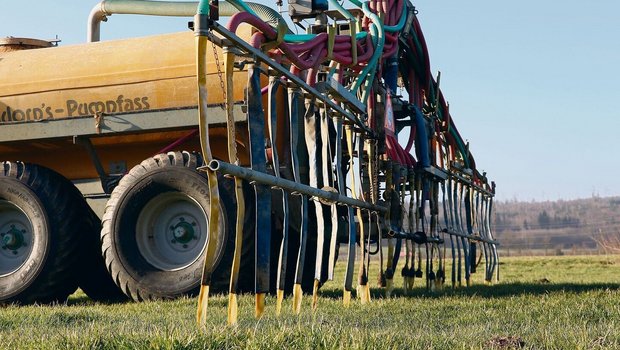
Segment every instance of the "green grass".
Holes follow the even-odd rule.
[[[620,348],[620,256],[589,256],[585,257],[535,257],[503,259],[501,267],[502,282],[493,286],[483,286],[479,272],[474,287],[430,293],[420,283],[410,296],[403,296],[401,290],[396,290],[395,297],[386,299],[380,289],[373,290],[373,302],[365,307],[356,302],[347,310],[341,306],[339,282],[328,283],[323,287],[318,312],[312,313],[310,307],[310,297],[305,297],[302,315],[296,316],[290,312],[290,298],[286,300],[286,310],[280,319],[274,316],[274,299],[269,297],[267,314],[261,321],[253,318],[253,297],[249,295],[240,299],[240,324],[235,327],[226,327],[226,296],[211,297],[209,308],[210,316],[205,330],[199,330],[195,324],[196,299],[108,305],[93,303],[82,294],[73,295],[67,305],[8,307],[0,308],[0,349],[123,349],[146,348],[169,349],[204,349],[359,348],[425,348],[448,349],[488,348],[502,337],[521,340],[526,348],[582,349],[603,348]],[[396,286],[403,284],[398,276]],[[373,281],[377,271],[371,271]]]

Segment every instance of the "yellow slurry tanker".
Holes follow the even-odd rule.
[[[108,0],[97,4],[88,19],[88,43],[66,46],[33,39],[8,38],[0,40],[0,188],[0,303],[22,303],[62,301],[79,287],[96,300],[175,298],[199,293],[199,318],[204,316],[209,292],[229,292],[229,322],[236,322],[238,292],[255,292],[257,317],[264,313],[266,293],[277,294],[276,312],[280,311],[285,295],[292,291],[293,310],[300,312],[302,293],[313,294],[314,306],[323,283],[334,278],[335,260],[344,261],[343,301],[348,304],[356,286],[361,302],[369,302],[369,286],[376,279],[389,295],[397,269],[409,289],[418,277],[430,288],[441,288],[447,279],[455,287],[468,284],[479,254],[484,256],[486,281],[497,278],[498,255],[490,224],[495,187],[480,171],[454,124],[436,78],[431,75],[429,58],[415,8],[408,0],[352,1],[356,8],[346,10],[336,1],[288,1],[290,22],[269,6],[236,0],[195,2]],[[116,14],[193,17],[191,31],[146,37],[99,42],[101,22]],[[380,276],[367,276],[370,263],[380,264]],[[304,27],[306,34],[293,34],[289,23]],[[446,258],[452,259],[451,276],[446,273]]]

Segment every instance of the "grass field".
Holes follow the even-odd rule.
[[[216,296],[210,300],[210,315],[206,330],[199,330],[195,324],[196,299],[108,305],[93,303],[80,292],[72,296],[67,305],[49,306],[0,307],[0,349],[124,349],[145,348],[168,349],[246,349],[385,348],[390,349],[413,348],[457,349],[466,348],[508,348],[512,346],[537,349],[567,349],[620,348],[620,256],[504,258],[501,267],[502,282],[492,287],[481,284],[482,276],[478,273],[473,287],[429,293],[417,279],[418,287],[407,297],[398,290],[395,297],[386,300],[381,289],[373,290],[373,302],[365,307],[356,302],[347,310],[341,306],[339,283],[330,282],[323,287],[318,311],[313,313],[310,308],[310,297],[305,297],[301,317],[290,312],[290,298],[283,316],[274,317],[274,298],[268,299],[267,315],[258,321],[253,318],[253,296],[241,297],[240,324],[235,327],[226,327],[226,296]],[[396,286],[402,285],[401,279],[397,277]]]

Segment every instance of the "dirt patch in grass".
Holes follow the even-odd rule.
[[[514,336],[499,336],[491,339],[487,342],[488,346],[494,349],[519,349],[525,347],[525,343],[520,337]]]

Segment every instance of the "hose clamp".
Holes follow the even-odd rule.
[[[210,26],[210,20],[207,14],[196,14],[194,17],[194,32],[195,36],[207,36],[209,32]]]

